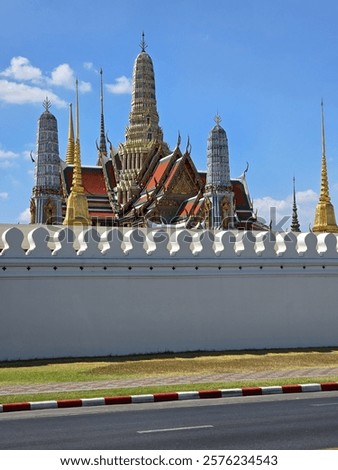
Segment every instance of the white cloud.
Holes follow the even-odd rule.
[[[29,60],[27,58],[20,56],[11,58],[10,66],[2,72],[0,74],[2,76],[16,80],[31,81],[40,81],[42,78],[42,73],[40,69],[31,65]]]
[[[52,85],[66,87],[64,88],[70,89],[74,89],[75,85],[75,78],[74,73],[69,64],[65,63],[64,63],[55,68],[51,73],[51,78],[50,82]]]
[[[94,64],[91,62],[85,62],[84,61],[83,66],[86,70],[90,70],[89,71],[94,69]]]
[[[50,74],[44,74],[39,68],[32,65],[27,57],[18,56],[11,59],[10,66],[0,72],[0,77],[4,77],[0,81],[0,101],[10,104],[40,104],[47,96],[54,105],[59,108],[67,107],[67,103],[51,90],[54,87],[60,87],[73,90],[75,89],[75,73],[68,63],[58,65]],[[84,93],[91,91],[91,85],[89,82],[79,81],[79,92]]]
[[[9,192],[0,192],[0,200],[4,200],[8,199],[9,194],[7,193]]]
[[[132,91],[132,80],[126,76],[122,76],[115,79],[116,84],[107,84],[106,87],[109,92],[115,94],[130,94]]]
[[[61,108],[67,107],[67,102],[59,98],[56,94],[49,90],[35,86],[25,84],[21,83],[11,82],[7,80],[0,80],[0,101],[11,104],[40,104],[44,101],[47,95],[50,100],[56,107]]]
[[[270,196],[267,196],[254,200],[254,207],[257,211],[258,218],[266,223],[268,225],[272,219],[273,227],[285,230],[289,229],[291,223],[293,200],[293,195],[289,195],[283,199],[276,199]],[[311,189],[308,190],[296,192],[297,212],[301,227],[306,232],[313,223],[315,211],[315,207],[318,200],[318,195]]]
[[[50,85],[64,87],[64,88],[74,90],[75,88],[76,77],[74,72],[68,63],[64,63],[55,68],[51,73],[51,78],[49,81]],[[91,85],[89,82],[79,81],[79,92],[85,93],[91,91]]]
[[[19,223],[27,224],[30,223],[31,216],[30,214],[30,210],[31,209],[27,208],[22,212],[20,213],[18,219]]]
[[[15,160],[19,155],[19,154],[12,151],[4,150],[0,148],[0,168],[4,168],[3,169],[9,168],[15,166]]]
[[[309,190],[296,192],[296,197],[297,203],[302,203],[317,202],[318,200],[318,194],[314,191],[311,189],[307,189]]]
[[[16,153],[12,151],[7,151],[0,148],[0,160],[11,160],[18,157],[19,154]]]
[[[78,83],[79,88],[79,92],[84,93],[90,92],[92,89],[91,83],[89,82],[79,81],[79,85]]]

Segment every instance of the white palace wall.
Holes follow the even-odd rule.
[[[253,232],[218,232],[160,229],[75,229],[30,225],[4,226],[0,227],[0,360],[78,356],[118,355],[170,351],[245,349],[338,346],[338,266],[337,237],[333,234]]]

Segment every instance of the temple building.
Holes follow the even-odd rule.
[[[67,151],[64,160],[59,157],[57,125],[56,118],[50,113],[50,103],[47,99],[44,104],[45,110],[39,118],[37,137],[37,152],[35,164],[35,179],[31,202],[31,223],[75,225],[156,227],[166,225],[177,225],[188,228],[267,230],[269,228],[257,219],[249,193],[246,178],[247,169],[239,178],[231,178],[227,134],[220,124],[221,118],[217,113],[215,125],[210,132],[207,144],[207,172],[197,171],[191,155],[191,146],[189,138],[185,148],[181,150],[181,139],[179,135],[175,148],[171,150],[164,140],[157,110],[153,62],[146,50],[147,46],[143,34],[140,52],[136,58],[133,70],[131,108],[124,142],[119,144],[116,150],[106,136],[104,121],[104,105],[102,69],[100,75],[100,121],[98,142],[96,143],[97,155],[93,151],[92,165],[81,165],[78,90],[76,94],[75,124],[76,129],[74,134],[72,106],[70,104]]]

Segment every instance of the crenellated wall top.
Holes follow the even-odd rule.
[[[189,262],[222,260],[222,262],[253,262],[257,263],[289,261],[330,259],[338,261],[337,245],[338,241],[337,234],[329,233],[314,233],[231,231],[191,230],[167,228],[150,229],[140,228],[120,228],[92,227],[88,228],[34,225],[0,225],[0,258],[3,263],[13,261],[19,262],[26,259],[57,262],[57,260],[95,260],[126,261],[131,262],[151,260],[160,262],[172,260]]]

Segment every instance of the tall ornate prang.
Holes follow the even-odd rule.
[[[291,228],[290,226],[291,231],[296,232],[300,232],[300,225],[298,220],[298,216],[296,198],[295,179],[295,177],[293,177],[293,198],[292,215]]]
[[[129,124],[126,130],[125,139],[125,143],[121,144],[119,149],[119,153],[122,164],[122,170],[120,176],[120,183],[119,192],[122,205],[139,189],[137,180],[140,171],[149,164],[149,160],[155,152],[155,148],[162,145],[164,149],[164,153],[169,153],[169,149],[163,141],[163,132],[159,125],[159,116],[157,111],[157,107],[155,87],[155,78],[152,59],[146,51],[147,45],[145,41],[143,32],[140,45],[141,51],[134,62],[132,82],[132,91],[131,110],[129,116]]]
[[[227,135],[225,131],[220,125],[221,119],[218,113],[215,118],[216,124],[211,131],[208,138],[207,155],[207,173],[204,197],[205,197],[206,217],[207,226],[211,229],[225,229],[234,227],[234,195],[231,184],[228,145]]]
[[[60,172],[61,170],[59,152],[58,135],[57,121],[55,117],[49,110],[52,104],[47,97],[43,104],[45,110],[40,117],[38,122],[37,141],[37,153],[35,161],[35,167],[34,184],[30,206],[31,216],[31,223],[46,224],[60,224],[62,220],[62,211],[61,207],[62,203]]]
[[[316,207],[315,217],[315,221],[312,230],[314,232],[331,232],[338,233],[338,227],[336,223],[334,208],[331,202],[329,194],[329,189],[326,158],[325,141],[324,114],[323,105],[323,101],[321,101],[321,118],[322,140],[322,152],[321,175],[321,185],[319,201]]]
[[[84,189],[82,182],[80,145],[79,128],[79,117],[78,94],[78,81],[76,81],[76,134],[74,154],[74,163],[71,192],[67,201],[67,205],[66,216],[63,222],[64,225],[91,225],[91,220],[89,215],[87,198]]]

